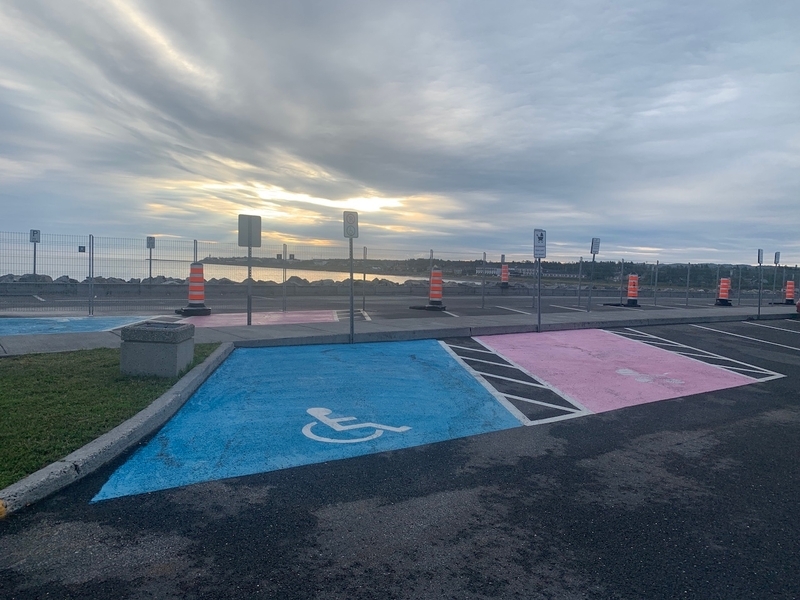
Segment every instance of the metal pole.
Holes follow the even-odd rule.
[[[654,287],[654,306],[657,306],[657,300],[658,278],[658,273],[659,261],[657,260],[654,271],[654,276],[655,280]]]
[[[249,327],[252,323],[252,247],[248,245],[248,268],[247,291],[247,324]]]
[[[482,284],[481,289],[482,309],[486,308],[485,307],[485,294],[486,272],[486,252],[483,252],[483,261]]]
[[[783,273],[782,282],[782,286],[781,290],[784,291],[786,288],[786,266],[784,266]]]
[[[777,276],[778,268],[779,267],[777,264],[775,265],[773,281],[772,294],[772,304],[775,305],[776,303],[775,293]]]
[[[152,284],[152,248],[149,248],[149,279]],[[196,263],[196,259],[195,257],[195,261]]]
[[[366,305],[366,282],[367,260],[367,248],[365,245],[363,248],[363,254],[364,268],[362,290],[362,311],[366,310],[365,303]]]
[[[36,275],[37,253],[37,242],[33,242],[33,275]]]
[[[759,264],[758,272],[759,274],[759,278],[758,301],[758,318],[760,319],[761,312],[762,296],[763,278],[762,273],[763,273],[762,269],[763,265]]]
[[[287,308],[286,295],[286,284],[287,276],[286,278],[287,270],[287,261],[288,257],[287,252],[287,245],[283,243],[283,252],[282,257],[283,261],[283,285],[282,283],[283,291],[283,296],[282,311],[286,312]]]
[[[589,292],[587,306],[587,312],[591,312],[592,290],[593,290],[594,272],[596,254],[592,254],[592,263],[590,281]]]
[[[581,255],[579,263],[579,278],[578,285],[577,304],[579,308],[581,304],[581,298],[582,276],[582,270],[583,258]]]
[[[89,305],[89,315],[92,316],[94,315],[94,241],[94,236],[90,234],[89,237]]]
[[[620,300],[619,304],[621,305],[623,304],[624,286],[625,282],[624,281],[624,259],[621,259],[621,272],[620,279],[621,283],[620,288]]]
[[[349,251],[350,273],[350,324],[349,343],[354,344],[354,299],[353,252],[353,238],[349,237]]]
[[[738,284],[737,301],[737,305],[741,305],[741,301],[742,279],[742,268],[740,264],[738,267]]]
[[[689,305],[689,299],[690,277],[690,271],[691,263],[687,263],[687,278],[686,295],[686,299],[685,306],[688,307]]]
[[[195,238],[195,240],[193,240],[194,252],[194,262],[198,262],[198,242]]]
[[[541,332],[541,258],[537,259],[538,263],[538,290],[537,294],[538,298],[537,305],[537,332]]]
[[[428,273],[429,272],[433,270],[433,253],[434,255],[433,249],[430,249],[430,260]]]

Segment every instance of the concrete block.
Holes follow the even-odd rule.
[[[176,377],[192,362],[194,354],[194,325],[174,323],[146,322],[123,328],[121,332],[121,351],[120,366],[122,374],[166,377]]]

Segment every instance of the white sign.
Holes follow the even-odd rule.
[[[534,258],[538,259],[542,258],[546,258],[546,231],[542,229],[534,229]]]
[[[600,238],[592,238],[591,247],[591,254],[595,255],[599,253],[600,242]]]
[[[759,265],[763,264],[763,249],[758,249],[758,263]]]
[[[39,243],[40,241],[40,230],[31,229],[30,232],[30,242],[33,243]]]
[[[238,217],[238,247],[261,247],[261,217],[257,216],[240,214]]]
[[[343,211],[344,237],[346,238],[358,238],[358,213],[354,211]]]
[[[149,249],[154,249],[155,247],[155,237],[153,236],[147,236],[146,241],[146,248]]]
[[[305,425],[302,430],[303,434],[310,439],[317,441],[329,443],[355,443],[367,441],[381,436],[384,431],[402,433],[411,429],[409,426],[394,427],[370,422],[342,425],[343,422],[355,421],[357,417],[348,417],[330,418],[331,410],[319,407],[307,409],[307,413],[318,420]],[[363,437],[342,439],[323,437],[312,432],[312,428],[320,424],[325,425],[335,432],[339,432],[358,429],[370,429],[375,430]]]
[[[775,265],[779,265],[780,263],[780,252],[776,252],[775,255],[774,259],[774,263]]]

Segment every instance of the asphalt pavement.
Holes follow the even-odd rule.
[[[800,532],[796,519],[800,505],[800,466],[797,440],[800,436],[800,325],[791,306],[762,307],[762,319],[754,320],[754,307],[704,307],[542,311],[542,331],[596,328],[753,379],[746,384],[562,420],[510,428],[411,447],[91,502],[136,449],[0,522],[0,596],[10,598],[622,598],[800,598]],[[526,315],[520,303],[474,316],[454,305],[452,312],[357,321],[356,342],[446,338],[451,347],[475,348],[475,337],[536,331],[535,311]],[[340,343],[349,339],[348,320],[321,323],[197,329],[196,341],[233,342],[240,347]],[[0,337],[6,354],[119,345],[117,331],[93,333]],[[320,398],[335,395],[320,383]]]

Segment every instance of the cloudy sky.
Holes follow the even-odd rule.
[[[755,263],[756,248],[781,252],[785,262],[800,263],[800,2],[760,0],[467,1],[61,0],[0,0],[0,230],[138,237],[150,234],[234,242],[238,213],[260,214],[268,241],[343,244],[342,210],[360,212],[360,246],[531,255],[533,228],[548,231],[548,258],[572,260],[589,255],[590,238],[602,238],[600,259]]]

